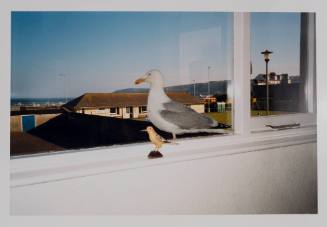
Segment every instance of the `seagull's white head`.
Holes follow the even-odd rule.
[[[163,80],[162,75],[159,70],[150,70],[144,75],[135,81],[136,86],[137,85],[141,83],[145,82],[150,84],[150,86],[163,86]]]

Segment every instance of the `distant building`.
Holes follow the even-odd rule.
[[[216,103],[217,102],[217,98],[213,95],[209,95],[201,96],[200,94],[200,96],[204,101],[206,105],[207,103],[207,105],[212,103]]]
[[[253,80],[254,84],[257,85],[265,85],[266,83],[266,75],[264,74],[258,74]]]
[[[269,82],[268,80],[269,85],[289,84],[298,82],[298,76],[294,76],[288,77],[290,76],[286,73],[283,73],[278,75],[274,72],[271,72],[269,75]],[[253,81],[254,85],[266,85],[266,74],[258,74]]]
[[[289,77],[292,83],[300,83],[300,77],[298,76],[291,76]]]
[[[287,73],[282,73],[284,74],[280,74],[280,83],[283,84],[290,84],[294,81],[292,81]]]
[[[148,93],[86,93],[81,96],[66,103],[63,107],[66,111],[95,115],[111,117],[126,118],[145,118],[147,115],[147,101]],[[198,98],[193,96],[186,92],[168,92],[167,95],[173,100],[184,104],[185,105],[190,107],[199,113],[204,113],[204,101]]]

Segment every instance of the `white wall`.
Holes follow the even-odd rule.
[[[205,112],[205,108],[203,104],[198,104],[200,105],[191,105],[190,107],[194,110],[199,113],[204,113]]]
[[[12,188],[11,193],[11,214],[17,214],[233,214],[266,213],[316,213],[317,202],[316,143],[303,144],[237,154],[220,156],[145,167],[90,176]]]
[[[118,117],[122,116],[122,114],[121,110],[120,110],[119,114],[114,114],[110,113],[110,108],[106,108],[104,109],[85,109],[84,112],[86,114],[92,115],[105,116]],[[80,110],[76,112],[81,113],[82,113],[82,110]]]
[[[129,118],[130,118],[130,113],[127,113],[127,111],[126,107],[123,107],[121,110],[122,115],[124,119]]]
[[[135,107],[133,107],[133,116],[134,118],[138,118],[139,116],[139,107],[137,106]]]

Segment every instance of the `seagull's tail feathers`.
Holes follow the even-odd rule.
[[[185,129],[178,133],[176,134],[193,133],[204,133],[227,134],[231,133],[231,130],[227,130],[231,128],[231,126],[226,124],[216,122],[218,123],[214,125],[214,126],[206,128],[201,128]]]
[[[171,143],[171,142],[164,138],[160,136],[161,141],[164,143]],[[158,134],[158,136],[159,136],[159,135]]]

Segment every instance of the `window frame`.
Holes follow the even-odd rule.
[[[130,114],[130,107],[125,107],[126,113],[129,114]]]
[[[109,114],[112,115],[116,115],[117,113],[117,108],[115,107],[110,107],[109,110]],[[113,112],[110,110],[115,110]]]
[[[251,48],[250,29],[251,23],[250,12],[244,13],[234,13],[234,88],[234,120],[233,124],[235,128],[235,133],[240,134],[245,134],[269,130],[266,126],[267,124],[274,125],[278,125],[298,123],[303,127],[316,125],[316,111],[317,107],[316,100],[316,79],[315,34],[315,13],[309,13],[306,19],[307,27],[305,28],[303,23],[301,23],[301,29],[308,29],[304,36],[300,37],[307,40],[307,46],[301,46],[301,52],[304,48],[304,54],[301,54],[300,61],[302,65],[300,74],[305,73],[308,80],[305,97],[308,104],[307,109],[308,113],[299,113],[280,115],[273,115],[257,117],[251,117],[251,111],[250,96],[251,92],[250,83],[251,78],[250,73],[250,64]]]
[[[139,106],[139,113],[142,114],[146,114],[147,112],[147,106]],[[145,108],[145,110],[142,109]]]
[[[301,126],[316,126],[316,100],[314,99],[315,95],[315,77],[312,82],[314,86],[314,89],[311,93],[311,98],[312,104],[310,108],[312,108],[312,112],[274,116],[251,117],[250,92],[251,92],[250,81],[250,55],[251,51],[250,26],[250,12],[233,12],[233,49],[232,64],[233,74],[232,78],[231,89],[228,89],[228,95],[232,97],[232,122],[233,132],[228,135],[227,136],[234,140],[233,138],[245,137],[254,132],[271,130],[264,126],[267,124],[279,124],[294,123],[291,121],[296,121],[296,123],[301,123]],[[310,49],[315,47],[315,42],[313,47],[309,47],[308,70],[315,76],[315,49]],[[217,136],[215,137],[210,137],[210,146],[222,146],[224,138],[218,138],[222,136]],[[206,138],[194,138],[193,141],[200,146],[203,146],[202,142]],[[131,147],[136,144],[124,144],[121,148]],[[129,106],[125,108],[127,114],[129,114]],[[63,153],[70,153],[66,149]],[[99,149],[101,148],[95,147],[91,149]],[[111,150],[111,146],[105,149]],[[123,152],[121,155],[124,156]]]

